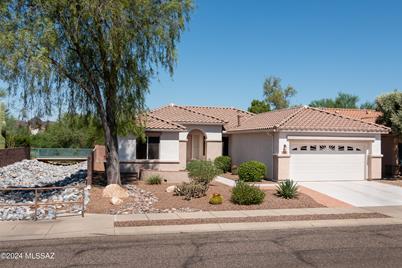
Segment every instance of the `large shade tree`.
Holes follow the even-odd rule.
[[[253,100],[252,101],[250,107],[249,106],[248,111],[256,114],[261,113],[267,112],[270,111],[270,107],[268,103],[264,100],[262,101],[255,99]]]
[[[377,110],[382,112],[382,116],[379,118],[379,122],[391,128],[394,133],[402,137],[402,91],[395,90],[394,92],[382,95],[376,98],[376,102]]]
[[[148,90],[150,79],[159,68],[167,69],[172,75],[177,56],[176,45],[186,25],[193,6],[191,0],[5,0],[0,2],[0,79],[6,82],[10,92],[21,97],[25,109],[37,113],[49,112],[54,109],[54,105],[67,106],[69,110],[95,114],[100,119],[104,133],[107,157],[106,164],[106,172],[108,183],[120,183],[117,136],[119,132],[130,132],[137,129],[135,117],[145,110],[144,97]]]
[[[309,106],[314,107],[337,108],[358,108],[357,104],[359,100],[359,97],[355,95],[350,94],[341,92],[340,91],[335,99],[327,98],[312,101],[309,105]]]
[[[266,101],[273,110],[288,108],[290,104],[290,98],[296,95],[297,91],[293,87],[289,85],[285,87],[282,87],[280,78],[271,76],[266,78],[263,85],[263,93]]]

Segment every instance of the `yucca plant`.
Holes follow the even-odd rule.
[[[279,183],[276,190],[277,191],[277,195],[286,199],[292,199],[298,196],[298,185],[292,180],[287,179],[287,180],[284,181]]]

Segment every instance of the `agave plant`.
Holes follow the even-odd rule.
[[[287,179],[287,180],[284,181],[279,183],[276,190],[277,191],[277,195],[286,199],[291,199],[297,197],[298,193],[298,185],[292,180]]]

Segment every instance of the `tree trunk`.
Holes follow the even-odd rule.
[[[117,136],[116,132],[117,130],[114,117],[111,113],[107,113],[106,120],[103,125],[105,133],[106,158],[106,168],[107,184],[121,184],[120,173],[120,167],[118,155],[118,143]]]

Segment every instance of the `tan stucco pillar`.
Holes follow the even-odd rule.
[[[290,155],[274,155],[273,158],[274,162],[273,169],[273,178],[275,181],[279,181],[289,179],[289,169]]]
[[[368,158],[368,179],[381,179],[382,177],[382,155],[369,155]]]
[[[222,141],[206,141],[206,159],[209,160],[213,160],[217,157],[222,155]]]
[[[182,170],[186,169],[187,155],[187,141],[185,140],[183,141],[179,141],[179,165]]]

